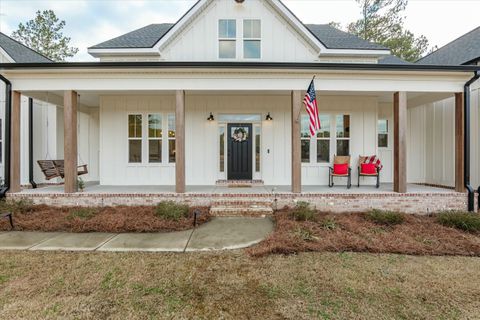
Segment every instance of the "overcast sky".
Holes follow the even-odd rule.
[[[194,4],[196,0],[0,0],[0,31],[9,35],[15,30],[20,22],[24,22],[33,18],[36,10],[53,9],[59,17],[67,22],[64,33],[72,38],[72,44],[80,49],[79,53],[71,60],[77,61],[94,60],[87,52],[86,48],[122,34],[152,23],[174,22]],[[440,47],[473,29],[480,25],[480,0],[410,0],[406,13],[406,26],[417,35],[423,34],[428,38],[432,46],[436,45]],[[344,25],[359,18],[359,9],[355,0],[284,0],[285,4],[305,23],[327,23],[331,21],[339,22]]]

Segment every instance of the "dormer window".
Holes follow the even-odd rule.
[[[243,53],[245,59],[261,59],[261,21],[257,19],[247,19],[243,21]]]
[[[236,28],[236,19],[220,19],[219,22],[219,58],[224,59],[236,59],[236,39],[237,35]]]

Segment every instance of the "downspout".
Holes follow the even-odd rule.
[[[468,193],[468,211],[474,212],[474,200],[475,192],[473,188],[470,184],[470,108],[471,100],[470,89],[470,85],[480,78],[480,71],[474,71],[474,76],[465,84],[464,89],[464,179],[465,187]]]
[[[33,137],[34,139],[33,130],[33,98],[29,98],[29,181],[33,189],[37,189],[37,185],[34,180],[33,165]]]
[[[10,187],[10,162],[11,144],[10,140],[11,132],[11,104],[12,86],[10,81],[2,75],[0,73],[0,78],[5,84],[5,105],[4,134],[5,132],[4,139],[4,183],[0,190],[0,198],[4,198],[6,194]]]

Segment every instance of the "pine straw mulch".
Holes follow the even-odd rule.
[[[315,221],[295,221],[289,210],[283,210],[276,213],[276,227],[274,232],[265,240],[258,245],[246,250],[250,255],[259,257],[271,254],[293,254],[301,252],[346,252],[393,253],[415,255],[447,255],[480,256],[480,234],[470,233],[440,225],[433,216],[405,215],[404,223],[389,227],[376,224],[366,219],[364,213],[338,214],[320,213]]]
[[[197,220],[197,224],[202,224],[210,220],[209,209],[205,207],[190,208],[188,218],[182,218],[177,221],[160,218],[155,215],[155,207],[151,206],[128,206],[89,208],[85,210],[91,210],[93,214],[87,217],[79,217],[71,213],[77,210],[84,210],[86,208],[72,207],[56,207],[44,205],[37,205],[30,208],[27,212],[14,214],[14,220],[15,230],[20,231],[38,231],[51,232],[55,231],[70,232],[110,232],[114,233],[129,232],[163,232],[187,230],[193,228],[193,212],[196,208],[202,212]],[[11,229],[7,219],[0,219],[0,231],[6,231]]]

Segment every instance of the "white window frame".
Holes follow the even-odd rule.
[[[164,111],[153,112],[155,111],[151,111],[147,112],[129,112],[126,116],[126,148],[126,167],[171,167],[175,166],[175,162],[169,162],[169,140],[175,140],[175,138],[168,137],[168,116],[171,115],[175,116],[175,113]],[[157,115],[157,114],[162,116],[162,161],[150,163],[149,160],[149,140],[157,138],[149,138],[148,133],[148,115]],[[130,138],[128,132],[129,128],[128,123],[130,115],[140,115],[142,118],[142,138]],[[141,144],[142,150],[141,154],[142,160],[141,162],[135,163],[129,161],[129,140],[141,140]],[[167,133],[165,133],[165,128],[167,129]]]
[[[147,160],[148,164],[161,164],[163,161],[164,156],[163,149],[163,143],[164,145],[163,137],[165,132],[164,127],[163,113],[159,112],[154,112],[156,113],[148,113],[147,116],[147,128],[146,137],[147,141],[146,145],[147,153]],[[149,134],[149,120],[150,116],[160,116],[161,122],[161,127],[160,129],[162,133],[162,137],[150,137]],[[160,162],[150,162],[150,141],[161,141],[161,157]]]
[[[145,160],[145,157],[144,153],[145,151],[143,139],[144,139],[144,114],[140,112],[133,112],[127,114],[126,127],[126,133],[127,139],[126,146],[127,154],[126,159],[129,166],[137,166],[142,165]],[[139,137],[130,137],[129,134],[129,122],[130,116],[141,116],[141,136]],[[141,141],[141,161],[139,162],[130,162],[130,141],[134,141],[132,140]]]
[[[262,52],[262,47],[263,49],[262,42],[262,37],[263,31],[262,24],[262,20],[257,18],[250,18],[246,19],[242,19],[242,28],[241,32],[242,38],[241,44],[242,52],[242,58],[245,60],[251,60],[255,61],[257,60],[261,60],[263,55]],[[249,37],[245,37],[245,32],[244,28],[245,24],[245,21],[259,21],[260,25],[260,36],[259,38]],[[258,41],[260,44],[260,56],[257,58],[246,58],[245,55],[245,42],[247,41]]]
[[[330,138],[320,138],[316,136],[307,138],[301,138],[301,140],[310,140],[310,149],[309,162],[302,162],[302,167],[329,167],[332,163],[335,155],[337,155],[337,140],[349,140],[349,153],[351,153],[351,143],[352,121],[352,116],[350,113],[342,112],[327,112],[325,113],[321,113],[322,116],[327,115],[330,117]],[[337,131],[336,120],[337,116],[350,116],[350,138],[337,138]],[[329,140],[329,162],[317,162],[317,140]],[[302,112],[300,117],[308,117],[308,114],[306,112]]]
[[[386,118],[378,118],[377,121],[377,144],[379,149],[389,150],[391,144],[390,143],[390,119]],[[387,138],[387,146],[380,146],[378,143],[380,134],[386,134]],[[380,133],[379,128],[379,121],[383,121],[382,120],[386,121],[387,125],[387,129],[386,133]]]
[[[334,150],[333,150],[335,155],[339,155],[337,153],[337,141],[348,141],[348,152],[347,156],[352,154],[351,153],[351,130],[352,118],[350,113],[336,113],[334,116],[335,135],[334,138],[335,141]],[[339,138],[338,136],[337,138],[337,117],[339,116],[348,116],[349,118],[350,129],[348,138],[344,137]]]
[[[323,137],[318,137],[318,132],[317,134],[314,138],[314,152],[315,150],[314,157],[314,163],[321,165],[330,164],[330,163],[332,159],[332,150],[331,146],[332,134],[332,118],[331,114],[325,113],[320,113],[319,116],[328,116],[330,121],[330,127],[329,129],[330,137],[327,138]],[[318,141],[329,141],[329,161],[327,162],[319,162],[317,157],[318,147]]]
[[[256,180],[260,179],[262,171],[262,163],[263,165],[262,156],[262,138],[263,140],[262,134],[262,130],[261,123],[254,123],[256,122],[252,123],[252,150],[253,155],[252,174],[252,178]],[[259,145],[260,143],[259,158],[259,169],[257,172],[256,163],[256,146],[257,148],[256,141],[257,129],[259,130],[260,138]]]
[[[217,150],[216,154],[218,158],[217,165],[217,173],[218,179],[222,180],[226,180],[228,168],[227,167],[227,156],[228,152],[227,150],[228,146],[227,141],[227,123],[219,123],[217,127]],[[223,128],[224,136],[223,151],[224,149],[223,160],[223,166],[224,170],[222,171],[221,172],[221,167],[220,162],[221,164],[220,151],[221,151],[220,146],[220,129]]]
[[[238,58],[238,52],[239,54],[238,45],[238,38],[239,30],[238,26],[237,19],[231,18],[222,18],[217,20],[217,58],[222,61],[235,60]],[[235,21],[236,29],[235,37],[234,38],[230,38],[220,37],[220,21],[223,21],[221,20],[234,21]],[[223,41],[229,41],[234,42],[235,46],[235,57],[231,58],[224,58],[220,57],[220,42]]]
[[[164,162],[171,165],[176,163],[176,152],[175,155],[175,161],[171,162],[170,161],[170,141],[175,141],[175,149],[177,148],[176,141],[176,126],[175,113],[168,113],[167,112],[166,117],[167,125],[166,123],[167,132],[166,136],[167,140],[167,145],[166,147],[167,151],[164,158],[163,157]],[[170,137],[169,133],[170,129],[168,121],[170,117],[172,117],[173,116],[175,127],[175,135],[174,137]]]

